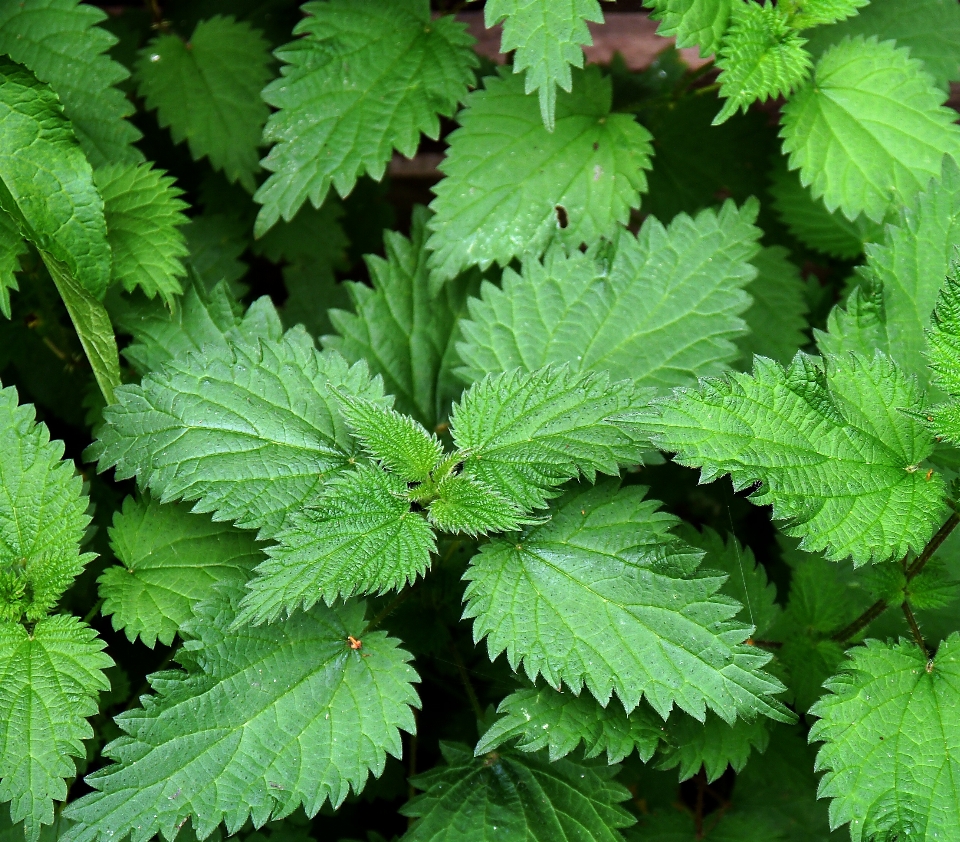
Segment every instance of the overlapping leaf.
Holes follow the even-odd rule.
[[[939,177],[944,154],[956,159],[960,151],[960,129],[954,124],[955,113],[944,107],[945,94],[937,88],[918,60],[892,43],[859,37],[844,41],[826,51],[816,64],[813,79],[796,93],[784,107],[782,135],[791,168],[800,170],[802,184],[810,185],[815,198],[822,197],[828,211],[839,208],[848,219],[854,219],[861,213],[879,223],[893,202],[908,202],[933,178]]]
[[[351,649],[346,637],[360,634],[364,624],[364,605],[352,604],[333,609],[317,607],[278,626],[230,628],[236,616],[232,597],[222,596],[200,606],[198,619],[183,631],[191,637],[179,658],[186,670],[157,673],[151,678],[155,695],[144,698],[144,708],[126,712],[116,720],[126,735],[108,746],[105,753],[117,762],[86,778],[95,791],[72,803],[66,811],[74,823],[63,839],[81,842],[130,834],[131,842],[145,842],[159,832],[171,839],[189,817],[198,838],[206,838],[222,821],[233,834],[250,818],[257,827],[273,816],[286,816],[301,805],[311,817],[328,801],[338,807],[352,790],[361,791],[369,776],[382,774],[387,755],[400,756],[400,730],[414,732],[413,706],[418,706],[409,655],[382,631],[364,636],[362,651]]]
[[[263,141],[276,144],[262,163],[272,174],[255,195],[262,206],[255,229],[259,237],[282,217],[290,221],[307,199],[319,208],[332,184],[342,197],[351,191],[359,175],[366,173],[379,181],[394,150],[412,158],[422,133],[434,139],[440,132],[439,116],[451,116],[473,81],[477,60],[470,47],[474,41],[450,15],[431,20],[428,0],[334,0],[303,4],[306,15],[293,32],[304,36],[275,52],[284,65],[281,77],[268,85],[262,96],[276,110],[267,123]]]
[[[702,723],[691,717],[673,714],[667,724],[658,767],[662,769],[678,769],[680,782],[693,778],[703,767],[707,782],[711,783],[720,777],[730,765],[736,773],[742,771],[753,751],[764,753],[769,742],[768,720],[759,717],[752,721],[739,720],[731,724],[710,713]]]
[[[699,46],[701,56],[706,57],[716,52],[727,29],[731,11],[732,0],[645,0],[645,5],[653,9],[652,19],[662,21],[657,31],[659,35],[666,37],[675,36],[678,48]]]
[[[960,376],[957,371],[960,358],[960,268],[955,267],[953,273],[949,276],[937,302],[934,318],[934,326],[929,332],[929,361],[934,373],[933,384],[951,396],[949,400],[928,410],[927,417],[938,435],[954,443],[960,442],[960,402],[956,399],[960,394]]]
[[[469,266],[505,265],[515,257],[539,253],[553,240],[575,247],[615,233],[628,220],[630,209],[640,205],[640,193],[647,188],[644,170],[650,168],[650,134],[629,115],[611,113],[612,87],[595,66],[573,72],[572,92],[557,95],[555,131],[547,131],[534,99],[525,95],[522,80],[501,68],[499,77],[486,77],[484,89],[471,93],[459,118],[460,128],[450,135],[448,152],[440,168],[446,177],[436,186],[428,247],[433,251],[429,264],[436,282],[448,281]]]
[[[26,252],[26,247],[21,234],[13,218],[0,208],[0,313],[9,319],[11,315],[10,290],[19,289],[16,274],[20,268],[20,256]]]
[[[694,218],[681,214],[667,228],[650,216],[637,235],[621,234],[612,263],[607,269],[590,256],[553,247],[542,261],[526,260],[521,275],[508,268],[500,288],[484,283],[480,299],[469,302],[471,320],[460,326],[465,340],[457,345],[464,365],[459,372],[474,381],[486,374],[520,368],[531,370],[548,364],[565,363],[575,370],[607,371],[614,380],[628,379],[640,386],[670,387],[691,382],[695,377],[722,372],[739,354],[733,340],[744,332],[743,314],[751,302],[743,290],[758,274],[750,261],[757,253],[756,203],[750,202],[739,209],[730,201],[718,211],[704,210]]]
[[[778,5],[789,15],[790,24],[797,29],[806,29],[835,23],[855,15],[863,7],[869,5],[870,0],[789,0]]]

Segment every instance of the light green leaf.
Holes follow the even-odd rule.
[[[931,178],[939,178],[944,154],[956,159],[960,150],[960,129],[954,124],[956,113],[944,107],[945,94],[937,89],[920,62],[892,43],[859,37],[844,41],[826,51],[817,62],[813,79],[795,94],[784,107],[781,133],[791,169],[799,169],[801,181],[831,212],[838,208],[851,220],[861,213],[880,223],[892,203],[909,203]]]
[[[773,207],[792,235],[809,248],[841,259],[853,259],[862,254],[865,242],[877,242],[883,235],[883,227],[861,215],[851,222],[838,212],[830,213],[824,205],[822,199],[813,199],[809,190],[802,185],[797,172],[788,170],[781,159],[774,171],[770,191],[773,198]]]
[[[894,39],[899,47],[907,47],[913,57],[921,60],[927,72],[933,76],[939,86],[947,88],[949,81],[960,78],[960,8],[951,0],[873,0],[855,16],[832,26],[821,28],[804,34],[809,38],[808,48],[816,57],[846,37],[877,35],[880,41]]]
[[[790,26],[801,30],[828,24],[832,24],[857,14],[859,9],[870,4],[870,0],[787,0],[778,5],[787,14]]]
[[[647,762],[654,753],[664,732],[664,723],[645,707],[638,708],[628,715],[620,704],[612,702],[603,708],[590,694],[562,693],[550,688],[518,690],[506,697],[498,707],[499,718],[482,736],[475,750],[477,756],[489,753],[509,741],[516,740],[514,748],[527,753],[546,748],[551,763],[568,755],[583,742],[585,758],[595,758],[605,751],[608,764],[618,763],[636,750],[641,760]]]
[[[34,622],[47,614],[93,555],[80,553],[80,544],[90,520],[87,497],[82,492],[82,482],[71,461],[63,460],[64,445],[61,441],[51,442],[46,425],[36,423],[32,405],[18,405],[16,389],[0,389],[0,625],[25,618]]]
[[[825,374],[800,353],[786,370],[765,358],[755,358],[754,375],[732,374],[723,380],[702,381],[699,390],[683,389],[660,401],[651,413],[639,415],[641,431],[649,433],[659,448],[676,453],[680,464],[701,467],[701,483],[729,472],[736,488],[763,483],[751,499],[759,505],[772,504],[774,517],[786,521],[785,534],[802,537],[801,548],[811,551],[823,550],[829,559],[852,557],[855,564],[878,562],[921,549],[944,517],[944,479],[937,473],[928,480],[919,466],[932,453],[933,439],[918,421],[898,411],[901,407],[921,411],[924,398],[916,383],[879,352],[871,361],[855,355],[825,360]]]
[[[369,455],[380,460],[387,469],[396,473],[406,482],[422,483],[427,480],[443,455],[443,446],[435,435],[429,433],[416,421],[378,403],[346,394],[338,394],[340,410],[358,441]]]
[[[749,261],[757,254],[760,231],[754,224],[758,207],[751,200],[741,210],[729,201],[718,211],[706,209],[693,218],[681,213],[667,228],[649,216],[636,238],[624,232],[619,238],[616,253],[609,268],[578,251],[567,255],[559,246],[549,250],[543,261],[526,260],[520,275],[510,269],[505,270],[500,288],[484,283],[480,298],[469,301],[470,320],[460,325],[465,340],[457,345],[464,366],[458,371],[469,380],[516,368],[531,370],[550,364],[566,363],[574,370],[609,372],[611,378],[662,389],[691,382],[696,376],[719,373],[740,354],[733,341],[745,330],[741,316],[751,303],[743,290],[758,274]]]
[[[644,697],[663,719],[674,705],[701,720],[709,708],[731,723],[739,716],[753,719],[758,713],[789,722],[791,714],[773,697],[783,686],[760,670],[771,656],[744,644],[751,628],[732,619],[741,606],[718,592],[723,578],[696,570],[699,554],[666,532],[676,522],[672,516],[657,511],[657,501],[643,501],[644,487],[631,486],[618,491],[616,483],[608,482],[592,488],[576,489],[553,506],[550,520],[511,537],[496,539],[483,546],[466,573],[465,617],[474,618],[474,638],[486,637],[491,660],[504,651],[514,670],[522,664],[532,681],[540,674],[554,688],[564,683],[577,695],[585,685],[604,706],[615,692],[626,711],[633,711]]]
[[[22,236],[13,218],[0,208],[0,310],[7,319],[11,318],[10,290],[19,290],[16,274],[20,269],[20,255],[26,253],[27,249]]]
[[[646,185],[645,170],[650,168],[650,134],[628,114],[611,114],[611,83],[593,66],[573,73],[573,92],[557,96],[555,129],[551,134],[544,125],[535,101],[524,94],[522,79],[501,68],[499,77],[485,78],[485,89],[472,92],[458,118],[461,127],[449,136],[449,150],[440,168],[446,177],[436,185],[428,246],[433,251],[429,263],[435,284],[452,278],[472,264],[485,269],[495,262],[503,266],[515,257],[540,253],[553,240],[575,247],[615,233],[629,218],[630,208],[637,208]]]
[[[445,478],[437,487],[437,498],[429,505],[428,518],[432,524],[443,531],[464,533],[473,537],[494,532],[512,531],[518,528],[520,524],[532,522],[530,518],[525,518],[521,509],[511,500],[495,489],[470,476],[456,475]]]
[[[807,77],[812,64],[809,53],[804,49],[805,39],[800,36],[792,24],[782,6],[736,1],[731,4],[731,22],[717,57],[717,65],[721,70],[719,78],[720,94],[726,101],[721,111],[714,120],[714,124],[723,123],[739,110],[745,112],[752,103],[789,94]]]
[[[23,821],[27,842],[38,842],[42,825],[55,822],[54,801],[64,801],[68,794],[64,779],[76,776],[76,767],[72,758],[85,756],[84,740],[94,737],[87,718],[97,713],[96,697],[99,691],[109,689],[110,685],[102,671],[114,662],[102,652],[104,645],[93,630],[69,614],[40,619],[29,633],[20,623],[0,622],[0,804],[10,801],[10,819],[15,823]]]
[[[960,403],[957,399],[960,394],[960,370],[957,365],[960,358],[960,267],[956,266],[947,278],[938,300],[934,314],[934,326],[928,333],[928,360],[934,373],[933,384],[950,396],[949,400],[926,410],[921,407],[916,407],[917,413],[924,413],[937,435],[953,443],[960,443]]]
[[[342,197],[351,192],[358,176],[366,173],[379,182],[395,149],[408,158],[415,154],[422,133],[436,140],[440,131],[439,116],[451,116],[474,80],[473,69],[478,63],[464,25],[447,16],[431,19],[428,0],[334,0],[304,3],[302,10],[307,16],[297,24],[293,34],[305,36],[275,51],[284,65],[281,76],[262,92],[267,103],[277,109],[267,123],[263,141],[276,144],[262,163],[272,173],[254,198],[262,205],[254,230],[259,237],[281,218],[290,221],[307,199],[320,208],[332,183]]]
[[[140,386],[124,386],[117,390],[117,403],[104,411],[105,422],[90,455],[99,460],[100,471],[116,465],[118,478],[137,476],[141,487],[148,488],[163,502],[178,499],[197,501],[193,511],[215,513],[217,519],[235,520],[239,526],[275,534],[290,511],[318,501],[325,483],[360,454],[339,414],[334,387],[373,400],[382,400],[381,388],[362,363],[351,367],[336,353],[319,354],[303,329],[293,329],[280,340],[228,341],[225,348],[207,344],[200,353],[169,360],[160,371],[147,375]]]
[[[731,10],[732,0],[644,0],[645,5],[653,9],[652,18],[661,22],[656,34],[666,37],[675,36],[677,48],[700,46],[700,57],[706,57],[716,52],[727,29]]]
[[[125,118],[134,113],[134,106],[115,85],[130,76],[125,67],[105,54],[118,40],[97,24],[108,17],[99,7],[76,0],[18,0],[0,6],[0,52],[25,65],[43,82],[50,84],[58,96],[85,154],[96,168],[112,162],[137,162],[144,158],[133,145],[142,134]]]
[[[337,808],[351,791],[361,791],[371,771],[377,777],[383,772],[387,753],[398,758],[401,750],[400,729],[412,733],[416,727],[410,706],[418,706],[409,654],[382,631],[364,635],[362,651],[351,649],[346,637],[360,634],[365,621],[362,603],[331,609],[318,607],[276,626],[234,628],[235,607],[225,595],[198,607],[198,618],[182,631],[189,636],[179,657],[186,670],[157,673],[151,678],[155,695],[144,698],[144,708],[124,713],[116,720],[127,735],[109,745],[105,753],[116,761],[85,779],[96,791],[72,803],[65,811],[74,822],[63,842],[89,842],[129,835],[131,842],[145,842],[159,832],[171,840],[189,816],[198,838],[205,838],[223,821],[232,835],[251,817],[255,826],[293,812],[300,804],[311,818],[328,801]]]
[[[49,254],[41,252],[44,262],[69,314],[101,392],[107,404],[114,403],[116,389],[120,384],[119,356],[115,337],[107,310],[71,273],[67,267]]]
[[[708,783],[715,782],[730,765],[737,774],[744,768],[753,750],[763,754],[769,742],[768,720],[759,717],[751,722],[739,720],[732,724],[725,722],[714,714],[708,714],[704,722],[699,722],[691,717],[674,713],[667,724],[658,767],[667,770],[679,767],[679,778],[681,782],[690,779],[703,768]]]
[[[14,218],[24,236],[65,264],[80,284],[95,296],[101,297],[110,281],[111,261],[102,201],[94,185],[92,170],[77,142],[56,95],[28,71],[5,57],[0,56],[0,207]]]
[[[603,23],[603,16],[598,0],[491,0],[483,7],[486,28],[503,23],[500,53],[514,52],[513,73],[526,71],[525,90],[527,94],[538,91],[541,112],[544,124],[551,132],[555,125],[556,86],[570,92],[572,84],[571,67],[583,68],[583,45],[592,45],[592,39],[585,22]]]
[[[178,198],[183,192],[174,186],[174,179],[148,164],[114,164],[94,172],[95,184],[103,200],[108,239],[113,257],[111,280],[121,282],[126,290],[130,291],[139,286],[150,299],[158,295],[171,310],[177,297],[183,291],[179,280],[186,272],[180,258],[188,254],[184,236],[179,228],[189,221],[182,211],[189,206]]]
[[[934,180],[910,205],[901,211],[897,222],[887,226],[882,243],[867,246],[867,261],[860,290],[853,294],[845,310],[837,306],[830,314],[827,333],[817,332],[818,345],[824,352],[838,355],[850,351],[870,354],[876,347],[895,359],[905,371],[916,377],[922,385],[927,385],[929,378],[924,352],[926,344],[924,332],[929,326],[939,291],[960,246],[960,170],[951,160],[944,165],[943,178]]]
[[[124,499],[122,511],[116,512],[110,531],[111,548],[121,564],[109,567],[99,578],[99,592],[104,601],[102,614],[111,616],[114,630],[123,629],[130,642],[139,639],[151,649],[158,639],[162,645],[169,646],[182,625],[191,617],[194,605],[213,595],[214,587],[221,582],[242,585],[249,577],[253,567],[264,558],[253,534],[190,512],[185,504],[160,505],[154,499]]]
[[[307,610],[322,599],[328,605],[355,594],[378,593],[399,589],[426,573],[436,548],[434,533],[421,513],[412,511],[405,481],[374,466],[358,465],[328,481],[325,494],[309,508],[288,517],[286,528],[275,536],[277,545],[267,548],[268,559],[259,565],[242,602],[238,622],[260,624],[291,615],[301,607]]]
[[[575,374],[565,367],[549,367],[527,374],[517,371],[486,377],[467,391],[452,413],[451,431],[455,444],[462,452],[463,474],[478,479],[524,509],[544,508],[553,488],[582,474],[592,481],[598,473],[617,474],[621,463],[640,460],[641,447],[612,420],[640,403],[640,398],[629,383],[610,383],[605,374]]]
[[[208,156],[213,169],[222,171],[230,182],[239,181],[251,194],[256,188],[255,174],[259,169],[257,148],[270,110],[260,97],[261,90],[272,76],[268,42],[259,30],[230,16],[218,15],[197,24],[188,42],[173,34],[160,34],[142,50],[136,65],[135,77],[140,95],[145,98],[147,109],[157,109],[160,127],[169,127],[175,143],[187,142],[194,161]]]
[[[387,393],[396,395],[396,407],[431,428],[446,419],[452,402],[461,394],[463,388],[451,370],[458,360],[454,345],[458,320],[465,313],[467,297],[477,286],[477,274],[463,276],[445,284],[435,293],[431,293],[425,245],[428,212],[420,206],[414,210],[410,240],[395,232],[387,232],[384,241],[386,259],[371,255],[365,257],[373,285],[351,282],[347,286],[355,313],[332,309],[329,316],[339,336],[323,336],[324,347],[338,349],[349,361],[367,360],[373,372],[382,375]]]
[[[475,759],[469,747],[458,744],[440,743],[446,764],[414,778],[414,785],[426,791],[403,807],[402,812],[416,820],[403,838],[408,842],[485,842],[492,837],[529,842],[620,842],[619,829],[633,824],[635,819],[619,804],[630,797],[629,791],[613,779],[617,767],[607,767],[598,762],[563,760],[550,763],[538,756],[506,752]]]
[[[737,344],[741,352],[741,358],[749,368],[754,354],[768,357],[782,364],[788,364],[797,351],[809,341],[806,333],[808,308],[804,283],[796,266],[789,258],[789,252],[781,246],[771,246],[763,249],[752,261],[759,274],[746,289],[754,302],[742,316],[750,331],[738,339]]]
[[[818,796],[832,798],[830,813],[832,827],[849,822],[853,842],[867,839],[885,842],[911,837],[925,840],[948,839],[960,824],[960,634],[956,631],[944,642],[930,662],[914,643],[903,640],[898,644],[868,641],[866,646],[853,649],[845,671],[827,683],[830,693],[810,710],[819,720],[810,731],[810,740],[825,742],[817,757],[817,771],[827,770],[821,781]]]

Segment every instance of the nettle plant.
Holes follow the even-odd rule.
[[[945,103],[950,81],[960,78],[960,4],[950,0],[647,0],[659,32],[704,58],[691,70],[669,40],[650,68],[585,65],[582,47],[641,9],[586,0],[486,0],[485,25],[502,25],[502,66],[479,56],[455,5],[400,0],[183,0],[101,8],[75,0],[0,1],[0,490],[0,835],[5,842],[199,840],[236,834],[245,842],[488,840],[548,841],[960,840],[960,529],[955,534],[960,429],[960,130]],[[403,156],[427,163],[442,156],[437,174],[405,179]]]

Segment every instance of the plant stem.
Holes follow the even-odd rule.
[[[922,552],[907,568],[905,557],[902,563],[906,567],[905,572],[906,584],[919,574],[930,559],[943,543],[960,521],[960,516],[955,511],[929,541]],[[874,603],[856,619],[847,626],[834,633],[830,638],[836,641],[844,642],[862,630],[885,611],[890,606],[886,600],[880,599]],[[909,611],[912,618],[912,610],[904,602],[905,612]],[[922,642],[922,636],[918,639]],[[921,645],[925,652],[925,646]]]
[[[916,642],[919,647],[924,654],[925,658],[929,659],[929,652],[911,607],[908,601],[904,600],[902,604],[902,610]]]
[[[409,598],[419,582],[413,584],[400,591],[395,598],[390,601],[364,628],[360,635],[361,639],[368,633],[376,628],[398,607]]]
[[[459,675],[469,701],[478,722],[482,720],[484,715],[483,710],[475,691],[470,681],[467,669],[462,657],[454,642],[451,641],[450,646]]]
[[[100,611],[104,603],[104,599],[100,597],[84,617],[82,621],[83,623],[88,625],[92,620]]]

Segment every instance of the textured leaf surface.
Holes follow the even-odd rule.
[[[697,376],[719,373],[739,354],[733,341],[745,331],[742,315],[751,302],[743,290],[757,275],[750,261],[757,253],[756,203],[750,202],[740,210],[730,201],[720,211],[704,210],[694,218],[681,214],[666,227],[652,217],[646,220],[637,237],[621,234],[612,264],[607,270],[590,256],[553,247],[542,261],[526,260],[521,275],[507,268],[500,288],[486,282],[479,298],[469,301],[470,320],[460,326],[465,340],[458,344],[463,377],[476,381],[484,375],[519,368],[531,370],[550,364],[566,363],[574,370],[607,371],[614,380],[628,379],[640,386],[669,387],[689,383]]]
[[[817,757],[817,770],[826,770],[818,795],[832,798],[830,816],[833,827],[849,822],[852,840],[873,839],[884,842],[906,837],[930,840],[949,837],[960,823],[960,634],[955,633],[943,643],[930,663],[914,643],[885,644],[874,640],[851,651],[851,659],[846,670],[827,684],[830,692],[810,712],[821,718],[810,731],[810,740],[825,742]]]
[[[781,246],[771,246],[764,249],[751,260],[759,273],[746,289],[754,301],[742,317],[750,331],[736,341],[743,359],[749,366],[755,353],[786,365],[799,349],[810,341],[806,334],[808,305],[806,300],[804,284],[797,267],[789,258],[789,252]]]
[[[473,386],[454,409],[450,428],[455,443],[462,452],[463,474],[478,479],[524,509],[544,507],[552,488],[582,474],[593,480],[597,472],[617,475],[620,462],[639,461],[640,450],[611,418],[638,405],[638,396],[629,383],[610,383],[604,374],[573,374],[565,367],[549,367],[529,373],[514,372],[488,377]]]
[[[522,80],[501,68],[499,77],[486,77],[484,89],[472,92],[458,118],[461,126],[449,136],[450,147],[440,168],[446,177],[435,186],[429,247],[433,252],[429,264],[436,281],[448,280],[469,266],[506,265],[512,258],[542,251],[553,239],[573,247],[613,234],[640,203],[640,193],[646,189],[644,170],[650,168],[650,134],[628,114],[611,114],[612,87],[595,66],[573,73],[573,92],[558,94],[554,132],[547,131],[534,99],[525,95]]]
[[[63,839],[80,842],[130,834],[131,842],[145,842],[159,831],[171,839],[189,816],[199,839],[208,836],[222,820],[233,834],[251,817],[257,827],[274,815],[285,816],[302,804],[308,816],[314,816],[327,800],[337,807],[352,790],[361,791],[370,773],[381,775],[387,754],[400,757],[400,730],[414,732],[411,705],[418,706],[409,655],[382,631],[364,636],[362,653],[351,649],[346,637],[359,634],[365,622],[362,603],[300,614],[279,626],[229,628],[236,616],[233,605],[225,598],[203,604],[180,658],[187,670],[156,673],[152,679],[155,695],[144,698],[144,708],[125,712],[116,720],[126,734],[104,752],[117,762],[86,778],[96,791],[71,804],[67,811],[75,823]]]
[[[960,394],[960,373],[957,368],[960,357],[960,270],[955,269],[953,274],[949,276],[938,300],[934,316],[934,325],[929,334],[929,363],[934,372],[933,383],[951,396],[949,400],[928,410],[928,416],[936,433],[954,443],[960,443],[960,402],[956,399]]]
[[[415,208],[409,241],[397,232],[388,232],[384,240],[386,259],[371,255],[366,258],[373,286],[352,282],[347,285],[355,312],[331,310],[330,318],[339,336],[323,336],[324,347],[336,349],[352,362],[366,359],[373,372],[383,377],[386,391],[396,396],[396,406],[400,411],[412,415],[430,428],[446,419],[453,400],[458,397],[463,388],[451,370],[458,360],[454,345],[457,321],[465,313],[467,296],[476,286],[476,276],[461,277],[445,284],[435,293],[431,293],[427,265],[429,253],[425,250],[427,211]]]
[[[201,353],[169,361],[161,371],[146,376],[140,386],[125,386],[117,390],[117,403],[104,411],[105,423],[91,454],[98,458],[102,470],[116,465],[118,478],[135,476],[163,502],[180,498],[196,502],[195,511],[215,513],[218,519],[236,520],[240,526],[274,532],[280,527],[287,512],[318,500],[324,481],[345,467],[358,453],[337,408],[333,387],[374,400],[382,399],[380,383],[371,380],[364,364],[351,367],[336,353],[319,354],[303,329],[293,329],[278,341],[228,343],[226,349],[206,345]]]
[[[256,186],[254,175],[259,169],[257,148],[270,110],[260,97],[261,90],[271,77],[269,44],[260,31],[230,16],[218,15],[198,23],[188,43],[174,34],[162,34],[148,44],[141,53],[136,66],[136,79],[140,95],[145,98],[148,109],[157,109],[160,126],[169,128],[176,144],[186,140],[194,161],[205,157],[232,182],[239,181],[251,194]]]
[[[603,23],[603,16],[598,0],[493,0],[484,6],[485,26],[490,27],[503,22],[503,32],[500,50],[503,54],[514,51],[513,66],[515,74],[526,71],[525,93],[538,92],[542,116],[545,126],[552,131],[554,124],[557,86],[568,92],[572,85],[571,67],[583,68],[583,46],[593,44],[586,22]]]
[[[700,46],[700,56],[705,57],[716,52],[727,29],[731,10],[732,0],[645,0],[645,4],[653,9],[652,19],[662,21],[656,33],[665,37],[675,36],[677,46],[681,48],[685,47]]]
[[[281,77],[264,89],[264,100],[278,110],[267,123],[263,141],[276,144],[262,163],[272,174],[255,195],[262,206],[255,226],[258,237],[280,219],[291,220],[306,199],[319,208],[332,184],[341,196],[347,195],[363,172],[380,181],[394,150],[413,158],[422,133],[435,139],[440,132],[439,116],[451,116],[473,81],[477,60],[470,47],[474,41],[450,15],[431,20],[428,0],[335,0],[305,3],[302,9],[307,15],[293,31],[303,36],[275,52],[284,64]]]
[[[94,295],[102,296],[110,280],[111,256],[106,234],[103,203],[94,185],[92,170],[77,142],[56,95],[27,70],[5,57],[0,57],[0,206],[17,221],[23,235],[67,265],[80,283]]]
[[[277,544],[267,549],[269,558],[257,568],[257,575],[248,585],[250,591],[242,602],[241,622],[264,623],[324,600],[328,605],[357,593],[384,592],[402,587],[427,571],[435,544],[434,534],[422,514],[411,510],[405,481],[374,466],[359,465],[329,482],[325,494],[310,508],[289,517],[287,527],[276,536]]]
[[[498,491],[470,476],[454,475],[446,478],[437,487],[437,499],[430,504],[428,514],[430,522],[440,529],[449,532],[461,532],[471,536],[514,530],[521,524],[531,522],[514,502]]]
[[[806,29],[834,23],[857,14],[858,10],[870,4],[870,0],[791,0],[781,5],[789,15],[790,24],[797,29]]]
[[[753,377],[741,373],[702,383],[698,390],[681,390],[672,398],[662,400],[654,415],[641,422],[662,449],[675,452],[680,463],[701,468],[701,483],[728,472],[738,489],[761,481],[762,485],[752,498],[758,505],[772,504],[775,518],[786,520],[785,533],[803,538],[801,547],[810,551],[823,550],[829,559],[852,557],[856,565],[905,555],[908,550],[920,551],[943,517],[943,478],[937,473],[928,480],[918,466],[932,451],[932,438],[919,422],[898,411],[902,408],[922,409],[923,397],[916,383],[880,353],[870,361],[860,357],[828,359],[826,376],[800,354],[786,370],[768,360],[756,358]]]
[[[186,271],[181,260],[188,252],[183,234],[179,229],[189,221],[182,212],[188,205],[178,198],[182,193],[175,185],[172,178],[146,164],[115,164],[96,171],[94,175],[96,186],[103,200],[108,240],[112,254],[112,280],[121,282],[128,292],[139,286],[149,298],[159,295],[168,307],[173,308],[175,297],[183,291],[179,279]]]
[[[620,704],[612,702],[604,708],[589,694],[560,693],[551,688],[518,690],[506,697],[498,707],[499,718],[482,736],[475,750],[477,757],[495,750],[505,743],[515,740],[515,748],[525,752],[534,752],[546,747],[551,763],[566,756],[583,743],[585,757],[589,759],[605,753],[608,764],[618,763],[636,749],[641,760],[648,761],[655,751],[664,732],[663,722],[645,708],[638,708],[628,715]]]
[[[612,779],[617,769],[604,766],[597,762],[562,760],[550,764],[539,756],[510,753],[496,753],[484,758],[474,758],[468,747],[444,742],[441,746],[446,764],[414,779],[415,786],[427,791],[404,806],[402,812],[417,819],[404,837],[409,842],[484,842],[492,837],[529,842],[617,842],[622,839],[617,829],[629,826],[635,819],[619,804],[629,798],[628,790]]]
[[[7,318],[11,318],[10,290],[19,289],[16,274],[20,268],[20,256],[26,252],[26,245],[16,224],[12,217],[0,208],[0,312]]]
[[[116,42],[116,38],[98,25],[107,15],[95,6],[75,0],[18,0],[0,6],[0,52],[25,65],[55,90],[71,123],[83,150],[94,166],[117,162],[135,162],[142,159],[142,154],[130,145],[140,139],[140,132],[125,118],[134,112],[134,105],[114,86],[129,76],[128,70],[104,53]]]
[[[186,504],[160,504],[153,500],[127,497],[121,511],[115,514],[110,532],[111,548],[121,564],[109,567],[98,580],[104,615],[111,615],[114,629],[123,629],[131,643],[138,638],[151,649],[157,641],[169,646],[182,625],[191,617],[194,605],[213,595],[214,586],[222,582],[241,585],[246,582],[254,566],[264,558],[253,534],[190,512]]]
[[[665,769],[678,768],[680,782],[690,779],[703,768],[708,783],[715,781],[731,766],[738,773],[743,769],[753,751],[764,752],[769,742],[767,720],[758,718],[751,722],[739,720],[731,724],[710,713],[703,723],[691,717],[673,714],[667,725],[658,768]]]
[[[944,154],[956,159],[960,148],[960,131],[954,123],[957,115],[943,106],[946,95],[936,87],[920,62],[892,43],[859,37],[842,42],[824,53],[817,63],[813,79],[784,105],[782,134],[791,169],[799,169],[802,184],[810,185],[815,198],[821,198],[830,212],[838,208],[851,220],[861,213],[879,223],[892,202],[908,202],[933,178],[939,177]]]
[[[60,441],[51,442],[46,425],[36,423],[32,405],[18,406],[15,388],[0,389],[0,623],[18,621],[24,614],[29,621],[39,620],[51,609],[92,555],[79,553],[80,544],[89,521],[87,496],[82,493],[82,482],[72,462],[63,459],[64,445]]]
[[[734,2],[731,7],[731,22],[718,55],[720,95],[727,100],[714,122],[722,123],[739,110],[746,111],[751,103],[788,94],[807,77],[812,63],[809,55],[803,46],[805,42],[794,27],[781,6]]]
[[[85,756],[84,740],[93,737],[93,731],[86,719],[97,712],[96,694],[111,687],[102,671],[113,663],[102,651],[104,645],[93,630],[72,616],[59,615],[40,620],[29,634],[21,624],[0,622],[0,792],[0,803],[10,802],[10,818],[15,823],[23,821],[27,842],[36,842],[40,836],[41,825],[54,823],[54,801],[63,801],[68,794],[64,779],[76,776],[76,767],[72,758]]]
[[[926,71],[934,77],[938,85],[945,87],[949,81],[960,78],[960,8],[950,0],[872,0],[857,15],[830,27],[819,28],[804,34],[809,40],[808,49],[816,56],[847,36],[876,35],[881,41],[895,39],[898,46],[908,47],[912,56],[923,61]]]
[[[879,348],[898,362],[902,368],[926,385],[929,379],[924,352],[926,344],[925,336],[940,289],[960,247],[960,168],[948,161],[941,180],[934,180],[901,214],[895,224],[887,225],[882,243],[868,245],[864,283],[845,309],[835,308],[829,316],[827,333],[817,332],[818,345],[824,352],[836,354],[852,351],[868,354]]]
[[[666,533],[675,522],[671,516],[657,511],[657,501],[643,501],[644,488],[634,485],[618,491],[615,482],[571,492],[553,507],[550,521],[485,545],[468,568],[465,617],[474,618],[474,639],[486,638],[491,659],[505,651],[513,669],[522,664],[531,681],[541,674],[551,686],[567,685],[576,694],[585,686],[604,705],[615,691],[626,711],[634,711],[643,696],[664,719],[674,705],[702,720],[708,707],[731,723],[738,715],[751,719],[758,713],[789,721],[790,715],[773,696],[783,687],[760,669],[771,657],[743,644],[751,628],[732,620],[740,605],[717,593],[723,579],[696,571],[698,553]]]

